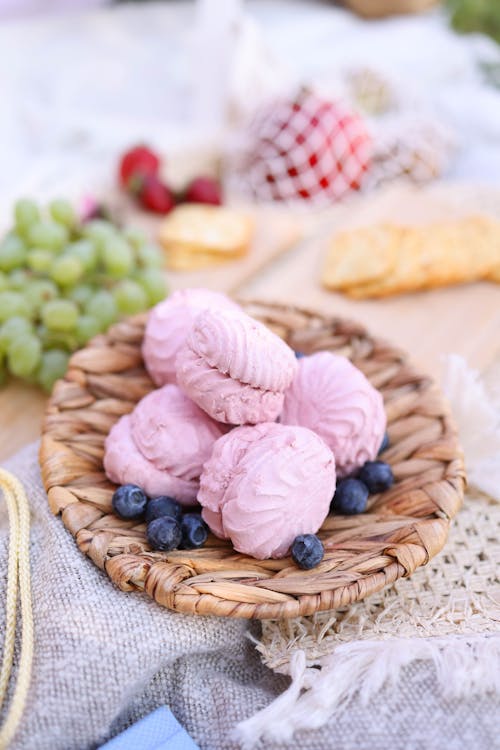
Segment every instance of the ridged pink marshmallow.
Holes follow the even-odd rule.
[[[129,483],[138,485],[151,497],[166,495],[173,497],[184,505],[195,505],[199,484],[197,479],[188,480],[174,476],[167,471],[156,468],[154,464],[143,456],[133,440],[132,434],[131,415],[124,415],[117,421],[106,438],[103,463],[106,474],[111,481],[120,485]]]
[[[198,479],[201,473],[203,464],[210,457],[215,441],[227,431],[227,427],[216,422],[186,396],[178,386],[170,384],[151,392],[138,403],[131,415],[132,436],[141,453],[159,469],[167,470],[173,476],[188,480]]]
[[[386,427],[386,417],[382,396],[369,382],[362,372],[344,357],[328,352],[321,352],[299,359],[298,370],[291,387],[286,391],[280,423],[307,427],[319,435],[334,453],[338,477],[350,476],[367,461],[375,459],[383,439]]]
[[[202,515],[214,534],[230,540],[237,551],[260,559],[284,557],[298,534],[317,533],[327,515],[335,489],[335,460],[331,451],[318,436],[306,428],[286,426],[275,423],[262,423],[255,426],[237,427],[216,442],[212,456],[205,465],[200,481],[199,502],[203,506]]]
[[[176,383],[175,361],[179,350],[184,344],[189,331],[196,317],[205,309],[224,308],[239,310],[239,306],[223,294],[205,289],[189,288],[176,291],[165,300],[156,305],[149,313],[144,336],[142,351],[145,366],[155,384],[160,386],[169,383]]]
[[[254,424],[259,422],[275,420],[281,411],[284,391],[291,382],[298,366],[294,353],[286,343],[263,325],[241,312],[220,309],[203,312],[196,318],[185,345],[180,351],[177,360],[177,380],[188,396],[217,421],[233,424]]]

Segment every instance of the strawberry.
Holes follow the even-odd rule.
[[[155,213],[162,214],[167,214],[175,207],[175,201],[173,195],[169,188],[153,173],[142,178],[141,184],[137,193],[140,202],[143,207]]]
[[[153,151],[146,146],[139,145],[125,152],[120,162],[119,169],[119,181],[122,186],[127,189],[132,189],[136,180],[147,175],[157,175],[160,164],[160,159]]]
[[[361,188],[370,165],[372,142],[363,119],[340,102],[326,99],[303,87],[294,98],[274,101],[257,112],[242,140],[244,144],[229,160],[230,178],[235,186],[259,201],[287,201],[306,200],[316,205],[328,205],[341,199],[351,191]]]
[[[218,205],[222,205],[222,193],[219,181],[211,177],[199,176],[191,181],[187,187],[184,196],[184,201],[188,202],[208,204]]]

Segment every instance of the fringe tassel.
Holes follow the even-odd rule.
[[[433,662],[438,683],[443,695],[448,698],[495,692],[500,693],[500,633],[483,635],[401,639],[378,641],[357,641],[339,645],[331,655],[322,658],[319,669],[307,668],[305,651],[296,651],[290,659],[291,684],[285,692],[263,710],[237,725],[233,736],[243,750],[250,750],[261,739],[280,742],[290,741],[295,731],[317,729],[324,725],[334,713],[345,710],[356,693],[365,704],[384,687],[397,684],[404,668],[417,659]]]
[[[468,367],[464,358],[459,355],[451,354],[446,358],[443,379],[443,390],[451,405],[453,414],[459,430],[460,440],[465,455],[468,483],[498,502],[500,502],[500,405],[497,394],[488,390],[483,379],[478,372]]]

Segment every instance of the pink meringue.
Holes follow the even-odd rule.
[[[236,551],[261,559],[285,557],[297,535],[317,532],[327,515],[335,489],[335,460],[331,451],[319,437],[306,428],[286,426],[275,423],[262,423],[255,426],[238,427],[219,439],[215,444],[212,456],[206,463],[200,479],[199,503],[203,506],[202,516],[216,536],[230,539]]]
[[[300,425],[312,430],[322,438],[335,455],[337,473],[340,478],[351,475],[367,461],[375,458],[382,442],[386,427],[386,418],[382,396],[369,382],[362,372],[344,357],[328,352],[320,352],[299,360],[298,371],[291,386],[286,392],[280,422],[289,425]]]
[[[206,310],[196,318],[185,345],[179,352],[176,363],[178,382],[191,399],[217,421],[233,424],[256,423],[275,420],[281,411],[285,390],[291,382],[297,369],[295,354],[286,343],[263,325],[241,312],[226,309]]]
[[[175,477],[190,480],[199,478],[204,462],[210,457],[215,441],[227,431],[227,427],[219,424],[213,420],[184,394],[178,386],[170,384],[151,392],[138,403],[131,416],[132,436],[137,447],[146,458],[153,463],[156,468],[166,470]]]
[[[239,306],[223,294],[205,289],[192,288],[176,291],[165,300],[161,302],[150,311],[145,331],[142,352],[145,366],[155,384],[160,386],[169,383],[176,383],[175,361],[178,352],[185,342],[188,333],[196,316],[205,309],[224,308],[239,310]]]
[[[193,479],[189,480],[177,477],[165,470],[158,469],[151,461],[144,457],[134,442],[132,434],[131,415],[125,415],[120,418],[112,428],[106,439],[103,463],[106,474],[111,481],[117,484],[125,484],[130,483],[138,485],[151,497],[166,495],[173,497],[183,505],[191,505],[195,503],[199,484],[197,480]]]

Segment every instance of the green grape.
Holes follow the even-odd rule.
[[[137,255],[138,260],[141,266],[153,268],[162,268],[164,265],[164,259],[162,251],[158,246],[150,243],[148,243],[138,248]]]
[[[117,319],[118,313],[115,301],[111,293],[105,290],[99,290],[92,296],[85,306],[85,313],[90,316],[98,320],[101,330],[105,330]]]
[[[41,362],[37,372],[37,380],[44,389],[50,393],[56,380],[62,378],[66,372],[69,359],[69,354],[61,349],[52,349],[42,354]]]
[[[19,337],[8,347],[8,367],[12,374],[19,377],[27,377],[33,373],[40,362],[42,350],[40,340],[33,334],[27,334]]]
[[[108,289],[111,281],[109,276],[103,272],[98,271],[88,275],[86,278],[86,282],[90,284],[93,288],[94,292],[100,289]]]
[[[29,268],[33,271],[39,273],[47,273],[53,261],[53,253],[46,249],[40,248],[34,248],[28,251],[26,261]]]
[[[68,245],[65,250],[65,254],[78,258],[82,264],[85,272],[91,272],[95,270],[98,262],[98,251],[92,241],[88,240],[78,240]]]
[[[79,345],[84,345],[93,337],[100,333],[101,327],[98,320],[88,315],[82,315],[77,322],[76,331],[76,335]]]
[[[2,291],[8,288],[8,278],[4,272],[0,270],[0,291]]]
[[[102,258],[107,273],[114,278],[123,278],[129,275],[133,268],[134,262],[133,254],[131,248],[123,238],[117,236],[108,240],[104,245]]]
[[[146,309],[148,300],[145,290],[137,282],[127,279],[118,283],[113,290],[113,295],[119,312],[125,314],[133,314]]]
[[[41,318],[44,325],[51,331],[57,331],[70,332],[75,329],[78,318],[78,307],[72,300],[54,299],[44,304],[41,310]]]
[[[98,251],[102,252],[105,244],[109,239],[119,236],[116,227],[110,222],[100,219],[96,219],[86,223],[83,228],[82,233],[83,237],[92,241],[95,245]]]
[[[37,326],[37,335],[42,343],[43,349],[48,350],[56,348],[67,350],[68,352],[72,352],[78,348],[79,343],[75,332],[56,331],[48,329],[44,324]]]
[[[31,278],[31,273],[24,269],[19,268],[11,272],[8,277],[8,283],[11,290],[22,292],[24,291],[27,284]]]
[[[67,242],[68,238],[68,232],[66,228],[54,221],[48,220],[44,220],[31,225],[27,233],[28,243],[33,247],[37,247],[57,252],[59,252]]]
[[[26,287],[25,292],[26,296],[37,310],[44,303],[56,298],[59,294],[59,290],[54,282],[48,279],[38,279],[36,278],[29,281]]]
[[[95,289],[89,284],[81,283],[72,288],[68,293],[68,298],[74,301],[79,307],[83,309],[94,293]]]
[[[0,270],[7,272],[24,265],[26,258],[26,248],[22,239],[17,235],[13,233],[9,233],[0,244]]]
[[[65,253],[54,259],[50,271],[50,275],[53,280],[62,287],[73,286],[80,280],[84,273],[84,268],[80,259]]]
[[[29,227],[40,220],[40,212],[36,203],[27,199],[21,199],[16,202],[14,209],[15,221],[17,228],[23,235]]]
[[[16,316],[8,319],[0,326],[0,352],[6,352],[11,344],[18,338],[22,336],[33,332],[33,328],[29,320],[25,318]]]
[[[72,204],[68,201],[61,199],[56,199],[51,202],[49,206],[49,211],[54,221],[66,227],[70,228],[74,227],[77,222],[77,216]]]
[[[8,318],[16,316],[30,318],[32,314],[32,308],[28,300],[19,292],[9,290],[0,292],[0,323],[8,319]]]
[[[151,268],[142,270],[136,274],[136,281],[139,283],[146,293],[147,297],[148,306],[153,306],[165,298],[167,291],[167,287],[162,272],[157,269]]]
[[[86,237],[93,237],[93,235],[101,236],[108,235],[110,233],[115,234],[117,230],[114,224],[106,219],[96,218],[85,223],[83,227],[83,235]]]
[[[123,231],[123,236],[128,243],[136,250],[145,245],[149,241],[144,231],[136,227],[128,227]]]
[[[5,361],[1,356],[0,359],[0,387],[6,384],[8,377],[8,375]]]

